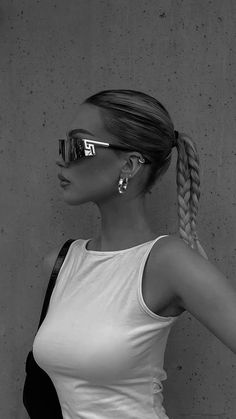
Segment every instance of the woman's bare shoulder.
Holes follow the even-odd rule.
[[[193,251],[187,243],[177,235],[171,234],[169,234],[156,242],[154,247],[160,251],[158,252],[163,251],[163,254],[167,255],[168,251],[172,252],[178,249],[186,250],[188,252],[190,249],[190,252]]]
[[[152,254],[150,260],[150,264],[152,267],[152,273],[154,277],[158,277],[160,282],[162,280],[164,287],[169,290],[170,295],[178,295],[179,282],[183,282],[183,278],[189,273],[186,268],[187,264],[196,270],[201,263],[203,258],[194,250],[188,245],[179,236],[171,234],[162,238],[154,244]]]

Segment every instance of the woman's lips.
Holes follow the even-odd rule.
[[[71,182],[63,176],[60,174],[58,174],[58,177],[60,181],[60,186],[62,187],[66,187],[66,186],[70,185]]]
[[[65,187],[70,185],[70,182],[65,181],[61,181],[60,184],[61,187]]]
[[[61,183],[66,184],[66,183],[70,183],[70,181],[60,174],[58,174],[58,177],[61,182]]]

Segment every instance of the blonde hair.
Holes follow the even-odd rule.
[[[105,90],[91,96],[83,102],[100,107],[101,112],[106,129],[118,139],[120,144],[125,146],[134,147],[151,161],[151,168],[150,173],[142,193],[146,193],[150,189],[157,179],[167,171],[171,161],[171,150],[175,141],[178,152],[176,171],[179,229],[179,235],[190,247],[197,250],[204,258],[208,259],[207,255],[200,243],[197,235],[196,226],[196,222],[200,193],[199,158],[196,145],[189,136],[183,133],[178,133],[178,139],[176,140],[174,125],[168,112],[164,106],[156,99],[151,96],[139,91],[124,89],[117,89],[113,90]]]
[[[178,205],[179,233],[181,238],[192,248],[196,249],[204,258],[208,259],[207,255],[200,243],[198,238],[196,224],[200,195],[200,181],[199,158],[196,146],[189,136],[183,133],[179,133],[176,148],[177,146],[178,154],[176,169],[177,197]]]

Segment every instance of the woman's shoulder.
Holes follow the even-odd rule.
[[[176,235],[172,234],[160,238],[162,240],[157,240],[154,244],[152,252],[153,254],[153,261],[157,263],[163,263],[165,267],[167,272],[171,269],[171,265],[174,269],[178,267],[183,267],[183,263],[185,264],[187,259],[193,262],[193,260],[196,264],[200,263],[201,265],[203,258],[205,262],[206,261],[199,253],[196,249],[191,248],[183,239]]]
[[[157,240],[153,248],[154,252],[163,253],[163,255],[168,256],[169,256],[177,251],[183,250],[181,251],[184,252],[193,252],[193,249],[182,239],[178,236],[173,234],[170,234],[163,237],[161,237],[161,240]]]
[[[214,278],[218,275],[216,267],[208,260],[203,257],[197,250],[190,247],[184,240],[177,236],[173,235],[168,235],[155,243],[153,249],[151,261],[154,275],[160,277],[163,283],[168,289],[171,294],[178,296],[182,303],[184,299],[190,301],[193,295],[194,288],[197,294],[197,286],[199,291],[204,292],[204,288],[206,281],[206,277],[210,277]]]
[[[189,270],[193,270],[197,271],[202,264],[210,264],[208,260],[207,262],[196,250],[191,248],[184,240],[177,236],[171,234],[160,239],[155,242],[151,253],[151,264],[154,275],[162,276],[166,287],[167,285],[174,293],[176,290],[176,285],[183,281],[184,277],[189,274]]]

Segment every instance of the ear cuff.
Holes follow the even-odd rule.
[[[139,163],[143,163],[141,164],[145,163],[145,159],[142,157],[141,157],[138,159]]]

